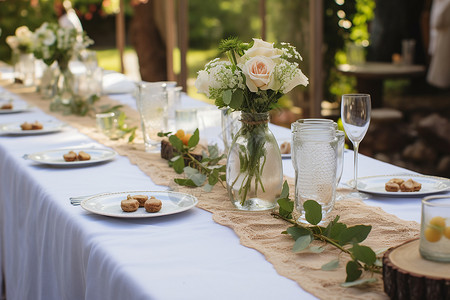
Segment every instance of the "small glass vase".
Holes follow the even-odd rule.
[[[279,198],[282,189],[283,177],[281,154],[277,141],[268,127],[269,113],[246,113],[242,112],[241,117],[242,127],[234,138],[228,154],[226,173],[227,189],[231,201],[239,210],[255,211],[266,210],[274,208],[277,204],[276,200]]]
[[[14,66],[15,70],[15,78],[16,82],[21,83],[25,86],[28,87],[34,86],[35,82],[35,58],[33,53],[18,53],[16,57],[16,62]]]
[[[41,79],[39,86],[39,91],[41,95],[44,99],[51,99],[56,96],[57,84],[60,73],[58,66],[56,62],[55,62],[49,66],[47,65],[43,71]]]
[[[72,114],[72,108],[74,99],[73,84],[73,75],[70,70],[67,64],[59,64],[59,73],[57,74],[56,85],[56,91],[54,96],[50,105],[50,111],[58,111],[64,114]]]

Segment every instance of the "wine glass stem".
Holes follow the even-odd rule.
[[[359,142],[355,142],[353,143],[354,149],[354,188],[357,189],[357,185],[358,171],[358,156],[359,146]]]

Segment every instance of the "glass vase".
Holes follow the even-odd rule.
[[[17,57],[17,61],[15,65],[16,81],[23,84],[24,86],[29,87],[33,86],[35,83],[35,58],[33,53],[19,53]]]
[[[234,138],[229,151],[226,170],[226,174],[227,188],[230,200],[238,209],[252,211],[266,210],[274,208],[277,204],[276,200],[279,198],[281,192],[283,180],[283,173],[280,149],[276,140],[268,126],[269,117],[269,113],[241,113],[241,120],[242,124],[240,129]]]
[[[56,96],[57,84],[59,78],[60,72],[60,71],[56,62],[54,62],[54,63],[48,66],[47,64],[45,68],[44,68],[39,86],[39,91],[41,95],[44,99],[51,99]]]
[[[54,96],[50,105],[50,111],[59,111],[65,114],[71,114],[73,105],[74,98],[73,85],[73,75],[67,65],[59,65],[59,71],[57,75],[56,84],[56,91]]]

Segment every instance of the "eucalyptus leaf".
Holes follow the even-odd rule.
[[[174,182],[178,184],[179,185],[191,187],[196,187],[196,185],[193,181],[189,179],[177,178],[178,179],[174,179]]]
[[[244,100],[244,94],[243,96],[244,91],[243,90],[238,88],[232,94],[231,103],[230,101],[229,105],[232,109],[239,110]]]
[[[317,225],[322,219],[322,209],[320,204],[313,200],[307,200],[303,205],[303,207],[305,211],[305,218],[309,223],[313,225]]]
[[[287,181],[284,181],[281,194],[279,198],[288,198],[289,196],[289,186]]]
[[[324,247],[320,246],[312,246],[308,249],[313,253],[322,253],[325,249]]]
[[[211,158],[215,158],[219,157],[219,149],[217,145],[208,145],[208,150],[210,159]]]
[[[334,270],[338,268],[339,266],[339,259],[335,259],[331,261],[323,265],[322,264],[321,270],[328,271]]]
[[[306,235],[299,237],[295,242],[292,250],[294,251],[292,252],[299,252],[305,249],[309,246],[312,241],[312,239],[311,235]]]
[[[183,173],[184,169],[185,166],[183,157],[181,155],[177,160],[173,161],[173,163],[172,167],[174,168],[175,172],[179,174]]]
[[[198,127],[194,132],[192,136],[189,138],[188,142],[188,146],[189,148],[193,148],[193,147],[197,146],[198,143],[200,138],[199,136],[199,132]]]
[[[337,240],[343,231],[347,229],[347,225],[342,223],[336,223],[335,225],[330,228],[329,233],[326,235],[332,239]]]
[[[277,201],[280,207],[279,209],[281,214],[284,216],[289,215],[293,212],[294,206],[294,202],[289,200],[289,199],[284,198],[282,199],[278,199],[278,201]]]
[[[375,278],[367,278],[365,279],[361,279],[349,282],[341,283],[341,286],[344,287],[351,287],[361,285],[368,283],[373,283],[377,281],[377,279]]]
[[[349,261],[346,266],[346,270],[347,276],[345,282],[351,282],[356,280],[359,279],[362,273],[362,270],[359,269],[359,265],[354,261]]]
[[[287,228],[287,233],[289,233],[292,237],[296,241],[299,237],[307,235],[311,236],[311,232],[307,229],[303,227],[294,226]]]
[[[169,138],[169,142],[171,143],[173,147],[181,153],[183,149],[183,142],[175,135],[171,135]]]
[[[198,169],[192,168],[193,167],[186,166],[185,168],[184,166],[184,171],[187,177],[189,177],[195,175],[199,173]]]
[[[344,245],[348,243],[359,243],[365,240],[370,232],[372,227],[373,226],[359,225],[354,225],[356,226],[349,227],[342,231],[338,238],[339,242],[340,245]]]
[[[187,177],[192,180],[197,186],[202,186],[204,184],[207,177],[205,174],[197,173],[198,174],[194,174]]]
[[[208,183],[204,185],[203,188],[206,192],[211,192],[213,188],[213,185],[212,185]]]
[[[376,255],[374,251],[370,248],[366,246],[357,244],[354,244],[352,248],[348,249],[352,252],[356,259],[368,265],[372,265],[375,263],[376,259]]]
[[[329,236],[330,234],[331,229],[338,221],[340,217],[338,214],[333,220],[329,223],[324,231],[324,235]]]
[[[214,169],[213,172],[210,173],[208,180],[208,184],[213,186],[214,185],[218,182],[219,178],[219,174],[218,169]]]
[[[229,105],[231,103],[232,97],[232,90],[230,89],[226,89],[228,90],[224,90],[222,96],[223,102],[227,105]]]

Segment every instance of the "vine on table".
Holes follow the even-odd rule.
[[[324,247],[327,243],[337,248],[343,253],[347,254],[350,258],[346,265],[346,272],[347,276],[342,286],[347,287],[374,282],[378,279],[372,277],[360,279],[364,271],[371,273],[382,273],[382,267],[381,258],[376,256],[382,253],[377,253],[369,247],[359,244],[366,239],[372,228],[370,225],[363,225],[347,226],[346,224],[339,222],[340,216],[337,216],[324,227],[318,225],[322,220],[322,206],[315,201],[309,200],[304,203],[305,219],[310,225],[304,225],[294,220],[293,216],[294,206],[294,202],[289,199],[289,186],[285,180],[283,187],[282,192],[278,201],[280,211],[271,213],[275,217],[284,220],[293,225],[282,234],[289,234],[295,241],[292,251],[299,252],[308,250],[311,252],[320,253],[324,251]],[[341,254],[337,258],[323,265],[322,270],[329,271],[338,268],[340,264]],[[311,243],[315,240],[324,244],[320,246]]]
[[[206,191],[211,191],[215,184],[219,182],[225,188],[225,179],[226,165],[219,163],[225,158],[225,154],[219,155],[219,150],[217,145],[208,145],[207,147],[208,151],[202,151],[201,160],[198,159],[191,153],[197,146],[200,140],[198,128],[197,128],[189,138],[185,144],[179,136],[170,132],[164,133],[160,132],[157,136],[164,137],[168,137],[169,142],[173,146],[175,156],[169,160],[169,165],[174,169],[176,173],[180,174],[184,173],[186,177],[174,179],[175,183],[183,186],[194,187],[202,187]]]

